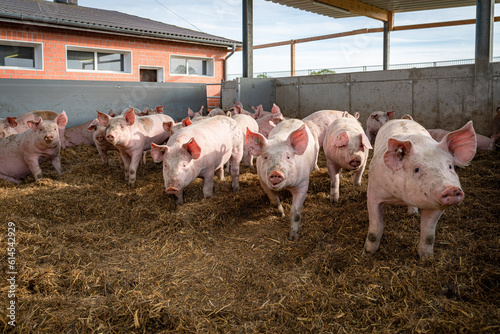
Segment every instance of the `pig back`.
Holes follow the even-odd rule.
[[[395,138],[399,140],[404,140],[409,139],[409,137],[415,138],[415,135],[422,135],[422,138],[426,138],[434,141],[429,133],[423,126],[416,122],[411,120],[401,119],[391,120],[384,124],[380,129],[375,140],[374,149],[374,159],[383,155],[387,150],[387,144],[389,138]]]

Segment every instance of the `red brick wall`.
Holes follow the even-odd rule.
[[[35,79],[80,80],[111,81],[140,81],[139,66],[152,66],[164,68],[164,82],[219,83],[223,78],[223,60],[228,53],[225,48],[206,46],[195,44],[172,42],[121,36],[115,36],[108,34],[89,32],[80,32],[63,28],[59,29],[15,24],[0,23],[0,40],[25,41],[43,43],[43,70],[0,69],[0,78]],[[75,46],[132,51],[132,73],[101,73],[97,71],[87,72],[66,70],[66,46]],[[177,55],[215,58],[215,70],[214,77],[171,76],[169,63],[170,55]],[[218,95],[220,91],[215,93],[211,87],[209,95]]]

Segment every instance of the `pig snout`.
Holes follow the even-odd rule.
[[[115,138],[112,134],[108,134],[107,136],[106,134],[106,140],[110,142],[112,142],[116,139]]]
[[[280,184],[286,178],[281,173],[277,171],[274,171],[269,174],[268,178],[271,185],[276,186]]]
[[[103,142],[105,139],[106,138],[102,135],[98,135],[97,134],[96,139],[98,142]]]
[[[171,186],[172,187],[168,187],[166,190],[167,194],[177,194],[179,193],[179,189],[175,187]]]
[[[439,196],[439,200],[441,204],[449,206],[454,205],[459,203],[463,200],[464,196],[464,192],[459,188],[455,186],[448,186]]]
[[[47,143],[51,143],[54,139],[54,135],[52,134],[47,134],[46,136],[45,134],[44,141]]]
[[[349,166],[353,169],[358,169],[361,164],[361,160],[358,158],[352,158],[349,162]]]

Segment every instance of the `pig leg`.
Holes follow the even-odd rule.
[[[20,181],[11,177],[6,175],[0,174],[0,178],[14,183],[19,185]]]
[[[379,247],[384,228],[383,215],[383,204],[379,202],[370,199],[368,195],[367,205],[369,217],[369,223],[368,234],[365,243],[365,251],[373,255]]]
[[[39,157],[40,156],[36,156],[36,157],[26,161],[27,164],[36,181],[39,181],[43,177],[42,175],[42,171],[38,161]]]
[[[433,255],[433,251],[435,238],[435,230],[437,223],[443,212],[438,210],[421,210],[421,217],[420,236],[419,247],[418,251],[421,259],[425,260],[429,258]]]
[[[240,164],[243,154],[243,150],[240,150],[233,153],[230,158],[231,172],[232,184],[232,188],[235,192],[240,190],[239,184]]]
[[[128,169],[128,182],[130,186],[134,185],[136,181],[136,178],[137,170],[143,156],[143,152],[138,153],[140,154],[133,154],[130,158],[130,163]]]
[[[204,198],[208,198],[212,197],[213,193],[214,181],[214,173],[212,172],[207,172],[209,173],[204,173],[206,174],[202,176],[204,180],[203,191]],[[225,168],[221,167],[220,170],[222,170],[222,174]]]
[[[356,186],[360,186],[361,184],[362,176],[364,172],[366,165],[367,164],[363,164],[358,170],[353,173],[353,185]]]
[[[102,159],[103,165],[108,166],[109,164],[109,160],[107,152],[107,150],[105,150],[99,146],[96,145],[98,152]]]
[[[341,168],[339,167],[334,163],[330,160],[328,158],[327,162],[327,166],[329,174],[331,179],[330,190],[330,201],[331,203],[340,201],[339,200],[339,194],[340,176]]]
[[[280,202],[280,199],[277,193],[272,190],[259,179],[260,183],[263,190],[264,190],[268,197],[273,207],[277,208],[278,211],[281,217],[285,216],[284,210]]]
[[[407,214],[408,216],[417,215],[418,213],[418,209],[417,207],[409,206],[408,207]]]
[[[62,175],[62,170],[60,154],[57,154],[51,161],[52,164],[55,169],[59,175]]]
[[[304,202],[306,198],[308,187],[308,181],[305,185],[298,187],[290,189],[293,197],[292,201],[291,212],[291,222],[289,236],[289,240],[292,241],[298,240],[300,235],[301,213]]]
[[[218,168],[215,172],[221,181],[224,180],[224,167],[219,167],[221,168]]]
[[[121,160],[123,163],[123,165],[125,173],[125,181],[128,181],[129,179],[129,169],[131,162],[131,157],[127,154],[120,152],[120,156]]]

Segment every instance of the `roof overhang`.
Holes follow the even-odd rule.
[[[392,20],[392,13],[439,9],[469,6],[476,6],[476,0],[409,0],[405,1],[383,0],[365,0],[361,1],[357,0],[265,0],[283,5],[330,17],[335,18],[341,18],[363,16],[386,22]],[[500,0],[494,0],[498,3]]]

